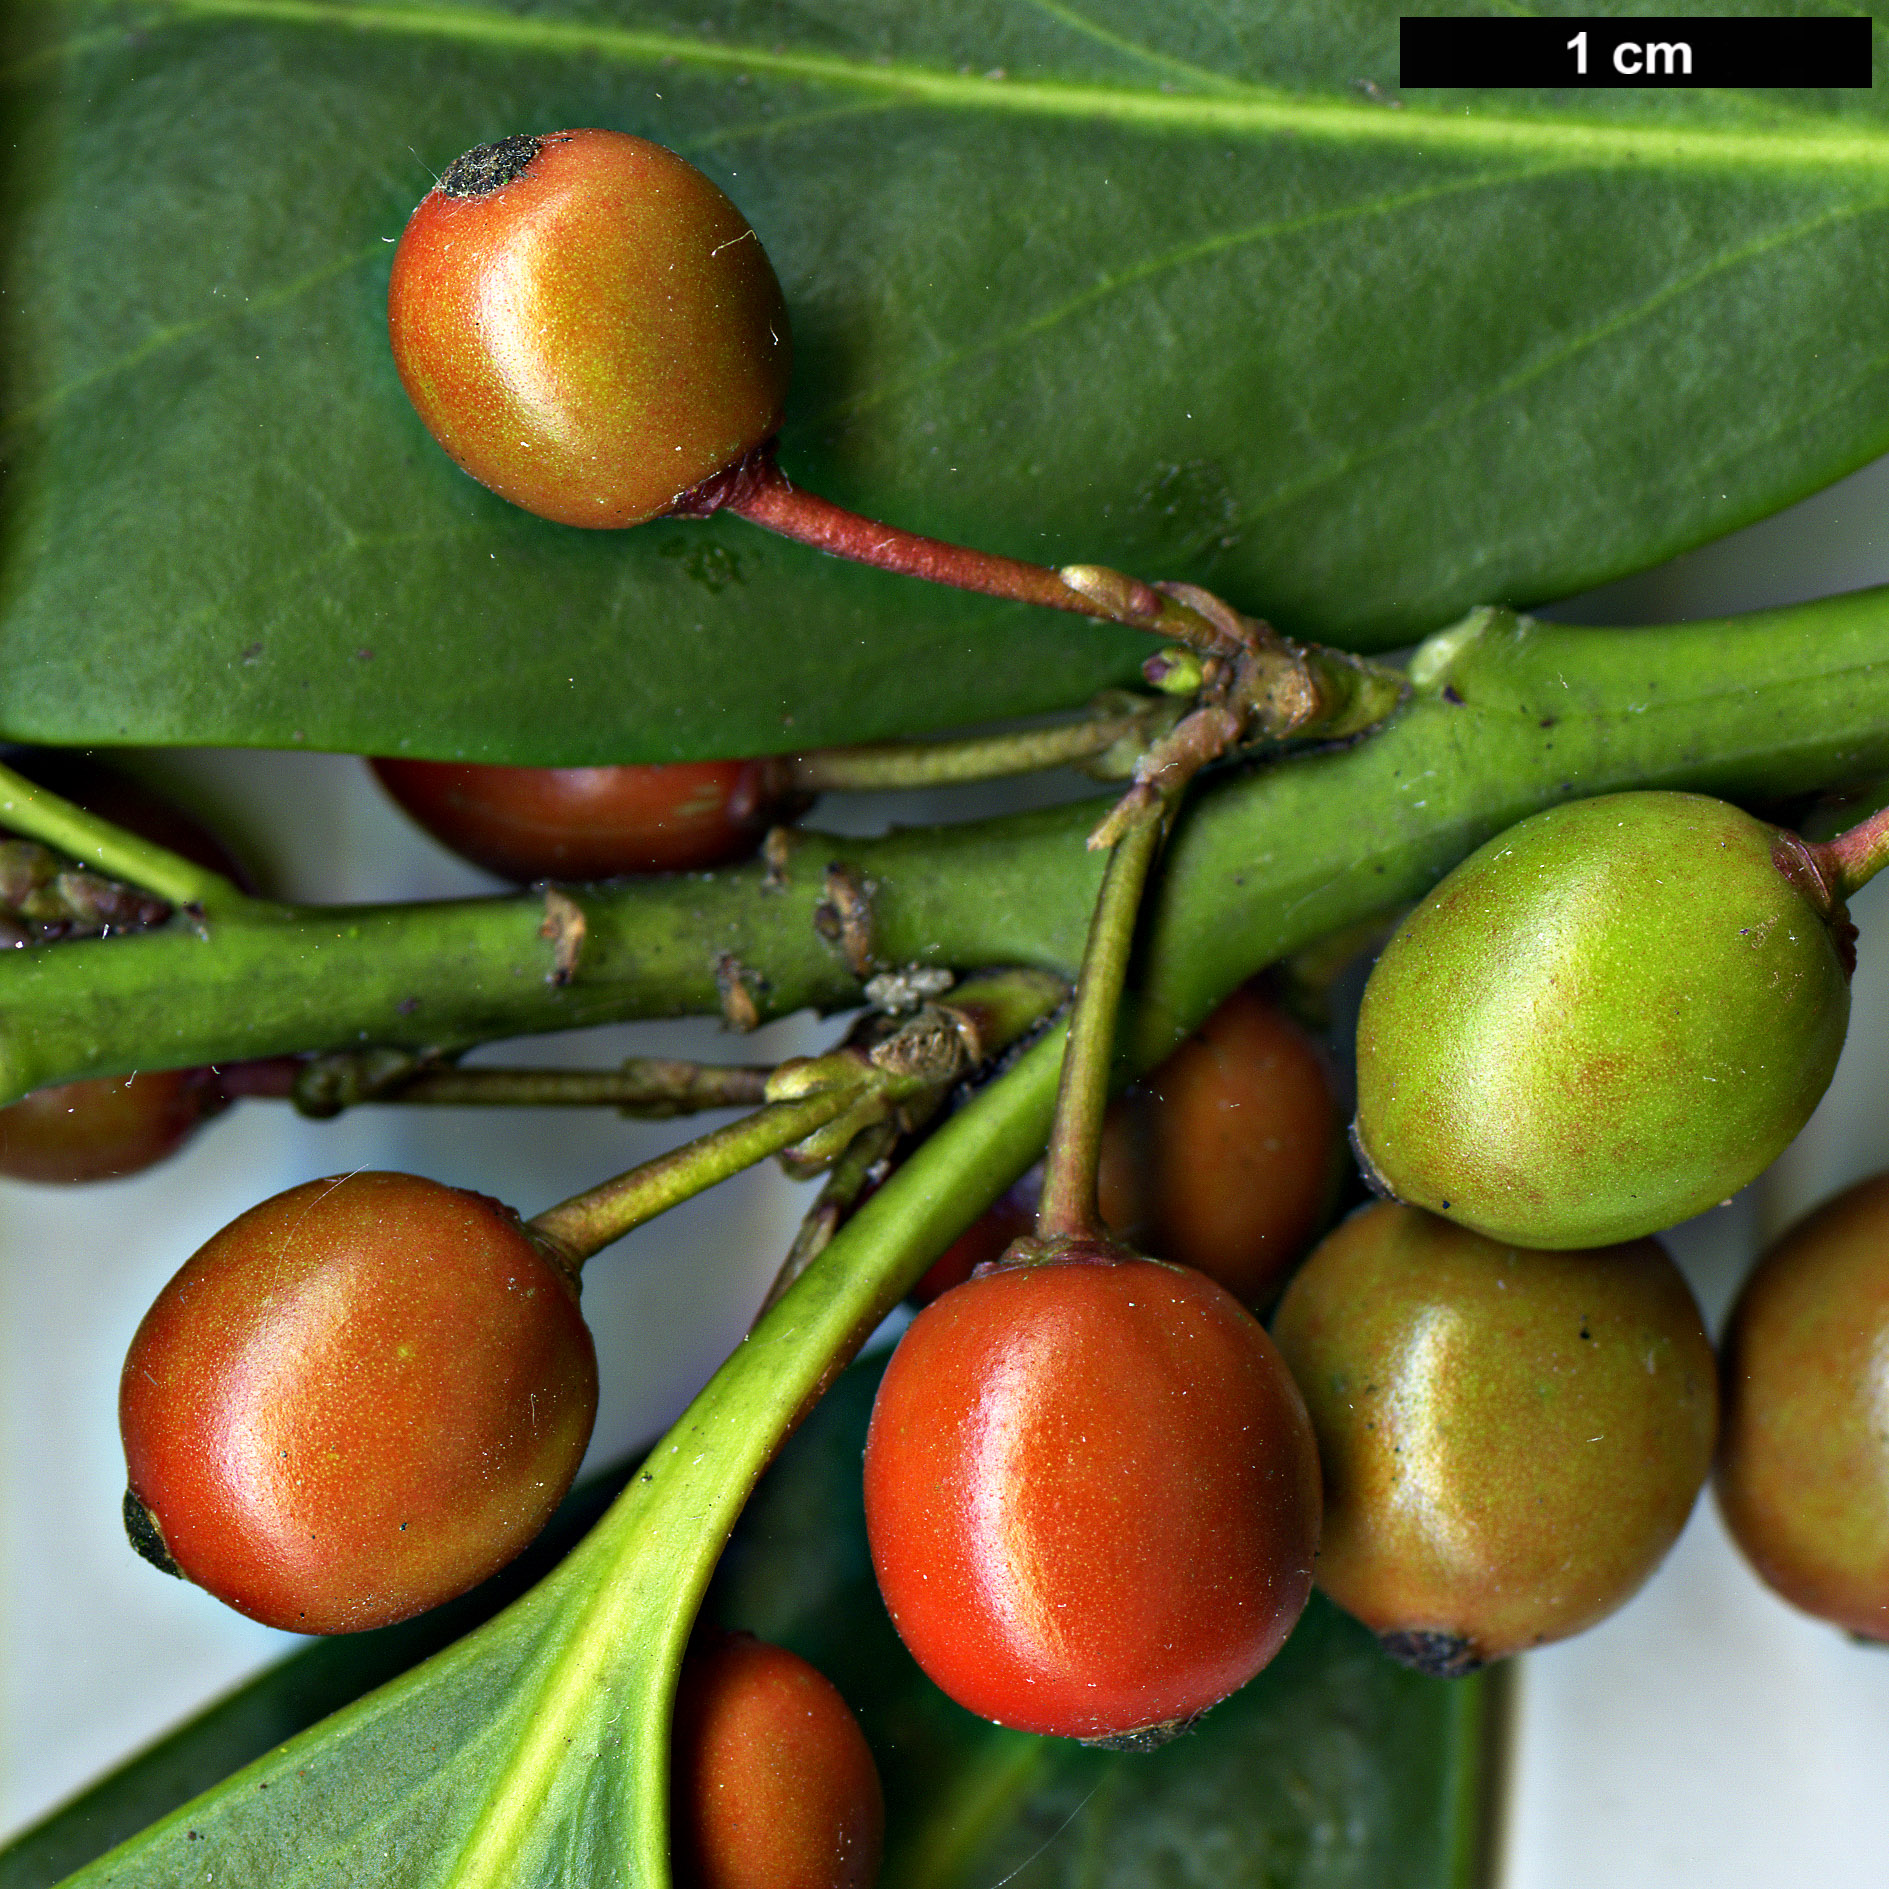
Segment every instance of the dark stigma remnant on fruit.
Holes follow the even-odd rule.
[[[1434,1678],[1459,1678],[1478,1671],[1485,1663],[1469,1639],[1461,1634],[1429,1630],[1408,1630],[1383,1633],[1378,1636],[1378,1644],[1388,1656],[1409,1668]]]
[[[490,195],[517,180],[535,159],[543,145],[543,138],[526,134],[515,134],[498,141],[474,147],[452,162],[438,181],[442,193],[452,198],[469,199]]]
[[[161,1571],[180,1580],[185,1578],[181,1569],[171,1555],[155,1517],[150,1509],[128,1488],[123,1499],[122,1513],[125,1530],[130,1544],[139,1555]]]

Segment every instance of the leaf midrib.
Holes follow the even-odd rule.
[[[1466,108],[1449,112],[1404,100],[1398,110],[1332,95],[1300,95],[1232,80],[1210,93],[1125,84],[972,75],[914,64],[692,39],[678,34],[447,7],[347,4],[345,0],[162,0],[142,22],[223,18],[492,45],[522,54],[587,54],[637,66],[661,62],[851,88],[941,109],[1115,124],[1120,127],[1252,139],[1297,135],[1322,142],[1404,146],[1425,154],[1528,155],[1596,169],[1629,167],[1672,171],[1889,173],[1889,129],[1850,125],[1830,130],[1602,124],[1549,114],[1523,119]]]

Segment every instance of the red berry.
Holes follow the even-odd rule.
[[[621,528],[664,514],[690,489],[731,465],[778,430],[791,368],[789,329],[780,286],[752,228],[710,179],[667,149],[622,133],[587,128],[484,145],[458,159],[413,213],[394,256],[388,316],[396,366],[418,413],[440,444],[472,476],[523,508],[568,525]]]
[[[686,1660],[680,1679],[673,1739],[675,1844],[681,1889],[867,1889],[877,1879],[883,1847],[884,1811],[880,1780],[865,1738],[839,1692],[816,1668],[792,1653],[744,1634],[724,1637]]]
[[[1080,1248],[1072,1258],[984,1271],[921,1312],[902,1338],[877,1395],[865,1453],[866,1518],[874,1565],[892,1619],[922,1668],[953,1699],[985,1717],[1027,1730],[1088,1739],[1158,1734],[1228,1696],[1269,1662],[1305,1606],[1321,1516],[1319,1471],[1306,1408],[1266,1332],[1224,1289],[1190,1270]]]
[[[1330,1211],[1340,1173],[1340,1126],[1326,1062],[1311,1038],[1250,984],[1234,993],[1144,1081],[1110,1109],[1097,1183],[1104,1222],[1130,1244],[1205,1273],[1250,1306],[1270,1302]]]
[[[288,1630],[325,1633],[375,1627],[421,1612],[471,1587],[511,1559],[543,1527],[573,1479],[589,1438],[598,1393],[594,1350],[571,1284],[505,1207],[482,1196],[403,1174],[366,1172],[303,1184],[252,1208],[211,1239],[167,1285],[133,1337],[121,1384],[120,1413],[128,1467],[127,1522],[140,1549],[251,1617]]]
[[[770,764],[761,760],[565,768],[543,768],[380,759],[371,764],[386,790],[416,822],[448,848],[501,877],[527,882],[542,878],[597,879],[629,873],[700,870],[747,856],[757,848],[770,825],[797,812],[800,802],[778,790]]]
[[[214,1073],[206,1068],[145,1072],[127,1076],[84,1080],[40,1090],[0,1110],[0,1174],[41,1183],[83,1183],[132,1174],[157,1163],[176,1151],[203,1121],[225,1105]]]

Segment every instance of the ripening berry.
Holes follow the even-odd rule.
[[[1278,1651],[1309,1595],[1320,1519],[1319,1468],[1305,1405],[1264,1328],[1222,1288],[1192,1270],[1081,1246],[1051,1261],[988,1268],[925,1308],[904,1334],[877,1393],[865,1452],[866,1521],[874,1566],[893,1623],[927,1675],[962,1706],[1008,1726],[1081,1739],[1155,1741],[1247,1683]]]
[[[675,1846],[679,1889],[869,1889],[877,1879],[883,1847],[884,1809],[880,1781],[870,1749],[843,1697],[825,1676],[798,1655],[745,1634],[723,1635],[691,1652],[680,1674],[672,1743]]]
[[[702,870],[748,856],[758,848],[770,826],[797,813],[806,803],[781,789],[767,760],[723,760],[652,765],[543,768],[382,758],[371,764],[386,791],[416,823],[449,849],[498,876],[528,883],[542,879],[600,879],[635,873]]]
[[[396,366],[417,411],[447,453],[474,478],[523,508],[566,525],[629,527],[669,511],[686,492],[735,463],[779,429],[792,355],[784,296],[754,230],[710,179],[668,149],[618,131],[579,129],[485,144],[457,159],[413,213],[394,255],[388,318]]]
[[[257,1620],[292,1631],[328,1634],[385,1625],[452,1599],[504,1565],[542,1529],[571,1483],[588,1442],[598,1396],[595,1354],[571,1281],[499,1202],[407,1174],[361,1172],[297,1186],[246,1212],[210,1240],[167,1285],[135,1333],[121,1380],[120,1415],[128,1469],[126,1524],[139,1551]]]
[[[1274,1336],[1309,1405],[1325,1481],[1325,1521],[1317,1584],[1376,1633],[1395,1656],[1426,1671],[1452,1674],[1582,1630],[1622,1605],[1650,1575],[1683,1528],[1712,1460],[1717,1404],[1713,1354],[1691,1291],[1663,1248],[1649,1238],[1589,1251],[1526,1251],[1393,1202],[1357,1212],[1318,1246],[1289,1284],[1273,1321]]]

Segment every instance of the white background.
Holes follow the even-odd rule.
[[[363,1166],[402,1167],[500,1196],[529,1213],[688,1136],[690,1124],[627,1124],[608,1114],[359,1109],[331,1124],[305,1123],[280,1104],[244,1103],[210,1127],[180,1157],[142,1177],[71,1191],[0,1181],[0,1834],[24,1826],[100,1771],[298,1641],[255,1626],[135,1559],[120,1534],[116,1382],[127,1342],[150,1299],[195,1247],[246,1206],[311,1177]],[[1587,1636],[1522,1660],[1501,1873],[1506,1889],[1879,1886],[1889,1873],[1889,1652],[1860,1647],[1790,1610],[1760,1586],[1727,1545],[1708,1496],[1667,1564],[1633,1603]],[[741,1333],[785,1247],[806,1194],[767,1169],[741,1178],[635,1235],[589,1268],[584,1299],[604,1366],[595,1455],[607,1460],[667,1423]],[[281,896],[315,900],[425,897],[479,891],[493,883],[435,850],[381,800],[358,763],[335,757],[214,753],[147,757],[150,767],[239,844]],[[1849,1045],[1829,1097],[1792,1151],[1739,1200],[1671,1237],[1714,1329],[1761,1240],[1848,1181],[1889,1163],[1889,875],[1854,902],[1862,940]],[[1889,580],[1889,462],[1881,463],[1771,522],[1559,614],[1586,620],[1659,621],[1758,607]],[[610,1063],[630,1052],[766,1058],[817,1047],[832,1028],[796,1018],[737,1044],[708,1023],[635,1027],[512,1046],[505,1060]],[[880,798],[817,811],[815,822],[867,830],[885,818],[960,817],[1001,804],[1006,789],[947,799]]]

